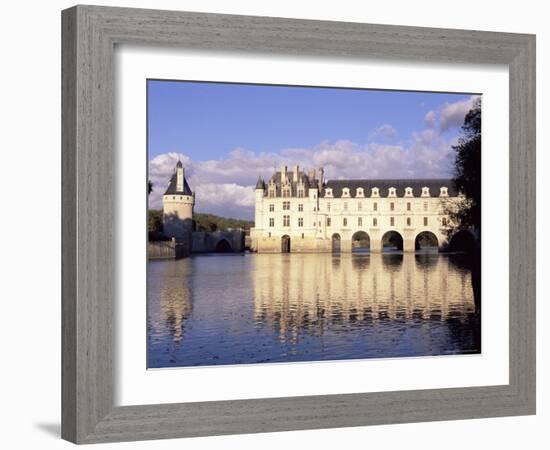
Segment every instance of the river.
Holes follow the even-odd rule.
[[[179,260],[148,261],[148,364],[150,368],[395,357],[468,354],[480,352],[480,322],[475,310],[470,271],[458,255],[393,253],[385,254],[246,254],[203,254]]]

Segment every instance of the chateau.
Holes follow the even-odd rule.
[[[392,246],[407,252],[415,251],[420,242],[431,242],[430,246],[442,248],[447,244],[446,228],[450,219],[446,214],[449,205],[458,202],[460,198],[450,179],[373,179],[325,180],[323,168],[306,173],[296,166],[290,171],[284,165],[266,182],[260,177],[257,182],[255,192],[255,228],[251,229],[251,250],[261,253],[294,252],[349,252],[358,247],[367,248],[372,252],[379,252],[386,246]]]

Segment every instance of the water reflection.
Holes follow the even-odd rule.
[[[148,360],[151,367],[318,360],[472,353],[480,352],[479,321],[473,313],[475,309],[470,274],[466,266],[459,264],[449,255],[384,253],[333,256],[324,254],[231,255],[194,257],[177,261],[155,261],[150,264],[148,290]]]

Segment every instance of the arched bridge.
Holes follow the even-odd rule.
[[[211,232],[192,232],[191,249],[191,253],[234,253],[243,252],[245,248],[245,242],[244,244],[245,235],[244,231],[239,229],[232,230]]]

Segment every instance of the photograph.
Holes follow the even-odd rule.
[[[476,94],[226,83],[148,79],[147,84],[148,212],[147,325],[147,368],[154,368],[455,355],[481,354],[481,95]]]

